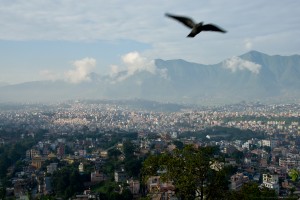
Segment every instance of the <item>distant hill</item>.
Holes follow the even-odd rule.
[[[5,86],[9,84],[5,82],[4,82],[0,82],[0,87],[3,86]]]
[[[234,103],[242,101],[257,101],[274,103],[299,101],[300,93],[300,55],[284,56],[276,55],[272,56],[256,51],[251,51],[245,54],[225,60],[219,63],[211,65],[206,65],[188,62],[180,59],[176,60],[166,60],[158,59],[154,61],[157,69],[157,73],[152,73],[145,70],[137,72],[125,78],[126,72],[120,72],[114,76],[101,76],[95,73],[90,74],[91,81],[78,84],[73,84],[63,81],[46,81],[30,82],[14,85],[10,85],[0,86],[0,102],[4,102],[11,101],[15,102],[22,101],[53,101],[75,99],[136,99],[134,98],[153,100],[163,102],[190,103],[209,105],[216,104]]]

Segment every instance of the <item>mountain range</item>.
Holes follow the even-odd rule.
[[[299,103],[300,95],[300,55],[285,56],[275,55],[269,55],[256,51],[251,51],[242,55],[230,58],[216,64],[206,65],[189,62],[181,59],[171,60],[156,59],[152,68],[141,68],[142,70],[136,70],[133,74],[126,71],[120,71],[112,75],[101,75],[94,73],[88,75],[89,80],[74,84],[64,80],[28,82],[14,85],[0,85],[0,102],[47,102],[60,101],[74,99],[144,99],[165,102],[197,104],[209,105],[235,103],[242,101],[257,101],[269,103],[288,103],[295,102]]]

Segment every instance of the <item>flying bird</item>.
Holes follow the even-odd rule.
[[[177,20],[182,23],[186,26],[192,29],[192,30],[187,37],[194,37],[202,31],[214,31],[219,32],[226,33],[226,31],[217,26],[213,24],[204,24],[203,22],[197,23],[196,23],[190,18],[182,16],[171,15],[171,14],[166,13],[165,15],[168,17],[172,18],[176,20]]]

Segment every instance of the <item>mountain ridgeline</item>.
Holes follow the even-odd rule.
[[[217,64],[211,65],[206,65],[188,62],[180,59],[176,60],[163,60],[159,59],[155,60],[155,71],[141,70],[129,75],[126,71],[120,72],[112,76],[106,75],[104,76],[93,73],[89,75],[90,81],[87,81],[75,84],[63,80],[51,81],[44,81],[28,82],[20,84],[0,86],[0,102],[49,102],[76,99],[143,99],[166,102],[212,105],[234,103],[242,101],[259,101],[269,103],[290,103],[294,102],[299,103],[300,91],[300,55],[284,56],[276,55],[272,56],[255,51],[251,51],[240,56],[231,58]]]

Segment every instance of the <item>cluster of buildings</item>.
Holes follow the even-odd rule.
[[[13,129],[20,129],[30,131],[34,131],[40,129],[47,129],[49,133],[60,134],[70,134],[89,131],[101,131],[105,132],[118,130],[129,131],[143,131],[157,133],[180,133],[189,131],[194,132],[213,126],[236,127],[242,129],[248,129],[256,131],[265,131],[271,134],[279,132],[289,134],[299,134],[299,126],[300,106],[296,104],[290,104],[278,106],[264,106],[259,104],[227,106],[201,109],[189,108],[184,109],[178,112],[166,112],[138,111],[127,108],[129,107],[110,104],[92,104],[76,102],[72,103],[37,108],[34,106],[27,106],[18,110],[12,110],[0,112],[0,129],[12,130]],[[285,119],[294,119],[297,121],[288,121]],[[0,143],[6,142],[0,137]]]
[[[135,156],[141,156],[175,150],[176,146],[171,141],[178,140],[185,144],[193,144],[199,146],[218,145],[223,153],[229,155],[222,164],[235,166],[238,170],[236,174],[231,175],[229,189],[238,190],[247,182],[254,181],[262,186],[274,189],[281,196],[287,195],[293,189],[300,192],[300,185],[290,179],[289,173],[292,168],[300,171],[300,105],[284,105],[278,106],[246,105],[227,106],[202,110],[186,109],[179,112],[172,112],[168,113],[130,110],[125,106],[106,104],[86,104],[77,102],[72,104],[53,107],[38,108],[27,106],[20,110],[13,110],[0,112],[0,130],[4,135],[0,135],[0,145],[4,145],[16,139],[8,137],[5,133],[20,131],[20,139],[27,137],[34,137],[39,130],[46,130],[45,137],[31,148],[24,152],[24,160],[27,164],[22,170],[12,175],[13,188],[7,188],[7,195],[14,194],[17,199],[26,199],[29,190],[34,196],[52,194],[51,175],[59,169],[59,162],[64,161],[70,163],[79,162],[78,169],[80,173],[86,173],[86,163],[92,164],[94,170],[90,171],[90,182],[86,183],[87,189],[83,194],[78,195],[73,199],[94,199],[98,198],[88,188],[93,185],[111,178],[100,169],[108,159],[108,150],[114,148],[122,150],[122,142],[107,148],[101,147],[102,142],[110,141],[113,137],[110,133],[115,131],[130,132],[138,132],[138,138],[131,141],[136,146]],[[249,129],[255,131],[265,132],[267,136],[263,139],[253,138],[246,140],[227,141],[226,139],[217,141],[212,137],[206,142],[192,138],[179,138],[180,134],[186,132],[197,132],[213,126],[233,127],[241,129]],[[150,177],[147,183],[147,192],[152,198],[161,199],[174,198],[175,188],[171,183],[166,183],[160,180],[160,175]],[[127,189],[137,198],[141,193],[141,185],[140,180],[129,177],[125,169],[121,168],[114,171],[113,178],[117,183],[125,183]],[[75,137],[89,133],[103,133],[102,138]],[[66,140],[65,136],[74,135],[73,140]],[[117,159],[124,160],[124,154],[121,154]],[[119,191],[126,189],[122,186]],[[153,133],[157,137],[150,137]],[[37,183],[35,188],[33,182]]]

